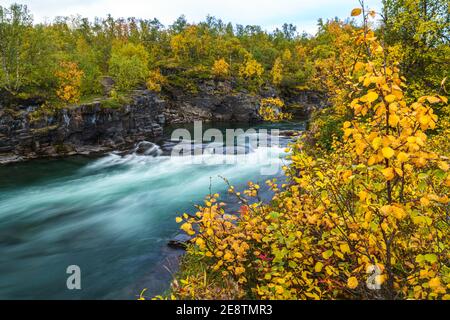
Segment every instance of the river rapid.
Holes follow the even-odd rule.
[[[280,168],[285,162],[285,148],[290,139],[281,137],[279,143],[257,148],[246,145],[236,145],[244,152],[231,155],[197,155],[209,161],[191,161],[192,158],[170,156],[170,151],[176,143],[168,136],[143,153],[136,149],[126,153],[113,153],[97,158],[77,157],[55,160],[39,160],[0,167],[0,299],[136,299],[143,288],[148,288],[147,296],[161,294],[168,289],[173,273],[177,271],[179,257],[183,251],[169,248],[166,244],[180,232],[174,218],[181,214],[195,210],[193,206],[201,201],[210,191],[224,195],[222,200],[233,202],[226,193],[227,186],[219,176],[225,177],[237,188],[243,188],[249,180],[263,184],[268,179],[274,177],[283,178],[282,170],[268,176],[261,174],[261,169],[277,164]],[[81,270],[81,290],[68,290],[66,284],[67,277],[66,268],[71,265],[78,265]],[[259,126],[255,129],[303,130],[306,123],[288,123],[284,124]],[[234,163],[223,163],[224,157],[234,159]],[[194,146],[203,149],[203,142],[193,142]],[[238,127],[222,124],[219,129]],[[267,190],[266,197],[271,196]]]

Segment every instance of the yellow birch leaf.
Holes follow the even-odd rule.
[[[347,286],[351,289],[354,289],[358,287],[358,283],[359,284],[357,279],[355,278],[357,277],[350,277],[347,282]]]
[[[392,158],[395,154],[394,150],[393,149],[389,147],[386,147],[382,149],[383,156],[388,159]]]
[[[356,8],[351,11],[351,16],[355,17],[361,15],[362,11],[362,9],[360,8]]]

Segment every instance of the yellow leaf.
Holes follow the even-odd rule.
[[[395,206],[392,208],[393,214],[394,215],[396,219],[400,220],[404,218],[406,215],[405,211],[401,208],[399,207],[395,207]]]
[[[343,180],[347,182],[349,178],[353,175],[353,172],[350,170],[346,170],[345,172],[344,170],[343,177],[342,176]]]
[[[351,16],[355,17],[360,15],[362,13],[362,9],[360,8],[356,8],[351,11]]]
[[[387,168],[383,170],[382,171],[382,172],[386,179],[387,180],[389,181],[394,179],[395,175],[394,169],[392,168]]]
[[[347,282],[347,286],[351,289],[354,289],[358,287],[358,283],[359,284],[357,279],[355,278],[357,277],[350,277]]]
[[[283,287],[279,286],[276,286],[276,293],[281,295],[282,293],[283,295],[284,291]]]
[[[402,169],[399,168],[395,168],[395,171],[399,176],[403,177],[404,173]]]
[[[396,96],[392,94],[385,97],[386,102],[391,103],[395,101],[396,100]]]
[[[381,206],[380,211],[383,215],[388,216],[393,210],[392,206],[388,205],[386,205],[382,207]]]
[[[422,125],[426,125],[430,123],[431,119],[428,115],[423,115],[425,116],[420,117],[419,121]]]
[[[370,166],[374,165],[377,161],[377,158],[376,157],[372,155],[372,157],[371,155],[368,161],[368,165]]]
[[[442,161],[438,163],[439,168],[444,171],[447,172],[449,169],[449,164],[446,162]]]
[[[201,238],[197,238],[195,242],[199,247],[203,247],[205,245],[205,241]]]
[[[373,92],[369,92],[366,96],[367,101],[369,102],[373,102],[377,100],[379,96],[377,93]]]
[[[243,273],[245,272],[245,268],[241,267],[237,267],[235,270],[235,274],[238,276]]]
[[[355,65],[354,70],[355,68],[356,73],[357,72],[361,70],[365,67],[365,64],[361,62],[358,61]]]
[[[400,152],[397,157],[397,159],[400,163],[404,163],[408,161],[409,160],[409,156],[408,154],[404,152]]]
[[[433,96],[428,96],[427,99],[429,103],[433,104],[440,103],[441,101],[441,99]]]
[[[333,251],[332,250],[328,250],[322,253],[322,257],[325,259],[329,259],[333,254]]]
[[[428,199],[424,197],[423,196],[420,200],[421,204],[422,204],[422,206],[426,207],[430,205],[430,203],[429,199]]]
[[[229,252],[226,252],[224,256],[223,255],[224,260],[227,260],[228,261],[233,259],[233,255]]]
[[[361,191],[360,191],[359,195],[360,201],[365,201],[367,198],[367,192],[363,190]]]
[[[386,147],[382,149],[383,156],[388,159],[392,158],[395,154],[394,150],[393,149],[389,147]]]
[[[180,217],[177,217],[176,219],[176,223],[180,223],[184,220]]]
[[[350,248],[348,244],[341,244],[340,246],[341,252],[345,253],[349,253],[350,252]]]
[[[372,146],[376,152],[378,150],[382,143],[382,139],[380,137],[376,137],[372,142]]]
[[[314,268],[315,272],[318,273],[322,271],[323,267],[323,263],[319,262],[317,262]]]
[[[184,231],[189,235],[191,235],[195,234],[195,233],[192,228],[192,225],[190,223],[186,223],[182,225],[181,228]]]
[[[439,97],[442,101],[443,103],[447,104],[448,102],[448,98],[444,96],[439,96]]]
[[[435,289],[439,288],[441,285],[440,279],[437,277],[434,278],[429,281],[429,284],[430,288]]]
[[[392,127],[396,127],[399,122],[400,119],[399,118],[396,114],[391,114],[389,117],[389,125]]]

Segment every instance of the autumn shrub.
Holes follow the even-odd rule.
[[[263,81],[264,67],[257,61],[253,57],[250,53],[247,53],[244,61],[239,68],[239,75],[242,80],[246,82],[249,87],[254,90],[258,88],[262,85]]]
[[[167,84],[168,82],[167,78],[160,73],[162,72],[158,69],[156,70],[150,71],[149,76],[147,82],[147,86],[148,90],[157,92],[161,92],[163,86]]]
[[[231,185],[229,191],[236,196],[243,206],[238,212],[228,212],[225,204],[219,202],[219,195],[209,195],[194,215],[186,214],[177,219],[184,231],[194,238],[187,255],[196,257],[207,274],[236,282],[247,298],[266,299],[450,299],[449,234],[449,159],[433,149],[434,145],[428,134],[437,128],[438,118],[431,107],[448,105],[447,97],[439,95],[426,95],[412,102],[406,101],[404,92],[408,85],[396,63],[388,64],[385,50],[368,27],[367,19],[375,14],[356,8],[351,15],[364,17],[364,25],[353,37],[354,48],[366,52],[357,59],[347,75],[346,97],[350,97],[350,101],[335,107],[348,109],[353,116],[342,125],[343,138],[333,142],[330,151],[305,146],[302,138],[293,142],[288,151],[290,163],[285,169],[288,179],[287,183],[279,185],[275,179],[266,182],[275,194],[271,202],[266,204],[259,199],[260,186],[252,183],[241,194]],[[179,291],[190,285],[188,280],[183,286],[174,288],[172,298],[184,297]]]
[[[82,79],[83,75],[83,71],[79,69],[77,64],[73,62],[66,62],[64,61],[60,63],[60,68],[56,71],[55,75],[58,81],[58,88],[56,92],[59,99],[66,103],[75,103],[80,100]]]
[[[282,62],[280,58],[277,58],[274,63],[274,65],[271,71],[272,83],[277,86],[281,84],[283,79],[283,66]]]
[[[223,59],[216,60],[213,65],[212,69],[212,73],[216,78],[225,79],[229,77],[230,75],[230,65],[222,58]]]
[[[281,99],[277,98],[267,98],[262,100],[258,111],[260,116],[266,121],[276,122],[284,120],[288,120],[292,118],[292,115],[283,111],[285,104]]]

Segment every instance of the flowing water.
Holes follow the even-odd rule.
[[[192,212],[193,205],[200,202],[209,191],[226,194],[227,186],[219,176],[227,177],[235,187],[242,187],[250,180],[263,183],[271,176],[261,176],[261,168],[284,163],[284,146],[289,142],[282,138],[280,143],[269,147],[245,148],[247,155],[209,155],[208,159],[236,158],[235,164],[216,163],[207,165],[203,163],[192,163],[183,157],[171,157],[159,148],[149,150],[143,154],[111,154],[98,158],[73,157],[61,160],[42,160],[0,167],[0,299],[135,299],[143,288],[149,288],[148,295],[160,294],[167,290],[173,273],[177,268],[177,258],[182,252],[168,248],[167,242],[179,233],[175,218],[185,212]],[[81,268],[81,290],[68,290],[66,284],[67,277],[66,268],[74,264]],[[282,129],[303,129],[304,123],[284,124]],[[169,137],[159,145],[171,148]],[[274,175],[282,177],[282,171]],[[248,161],[257,157],[259,161]]]

